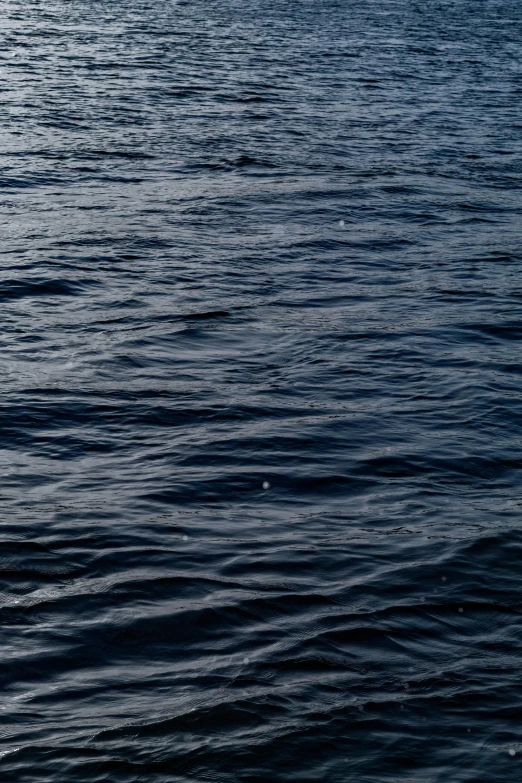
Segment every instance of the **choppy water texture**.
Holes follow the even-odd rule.
[[[1,0],[1,280],[1,639],[0,771],[3,781],[50,783],[284,782],[307,783],[514,783],[522,780],[522,709],[521,338],[522,7],[511,0],[485,2],[200,0],[188,2],[76,0]]]

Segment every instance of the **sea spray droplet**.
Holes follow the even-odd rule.
[[[268,490],[270,487],[271,486],[269,482],[268,481],[264,481],[262,485],[263,490]]]

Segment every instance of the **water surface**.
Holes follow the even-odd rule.
[[[521,319],[522,9],[512,0],[217,1],[2,0],[0,194],[2,234],[0,472],[1,683],[0,766],[2,780],[35,783],[318,783],[516,783],[520,781],[522,484]]]

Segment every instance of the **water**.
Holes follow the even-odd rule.
[[[109,3],[104,0],[2,0],[1,284],[1,622],[0,770],[3,781],[50,783],[224,782],[490,783],[520,781],[522,483],[521,321],[522,9],[513,0],[323,2],[256,0]]]

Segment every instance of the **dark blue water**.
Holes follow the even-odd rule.
[[[10,783],[352,783],[518,783],[522,778],[522,402],[521,398],[522,288],[522,6],[513,0],[362,0],[193,0],[189,2],[78,0],[0,0],[2,26],[1,71],[1,538],[0,776]]]

